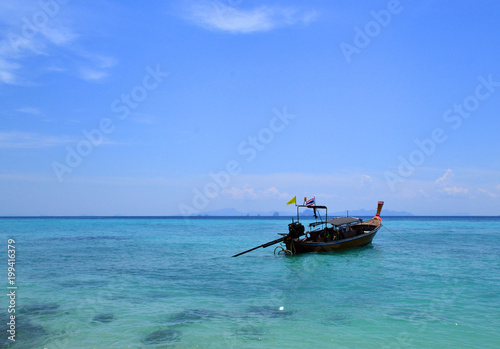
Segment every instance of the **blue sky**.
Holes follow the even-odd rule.
[[[499,111],[500,107],[500,48],[499,3],[492,1],[306,1],[185,0],[137,2],[127,1],[4,1],[0,10],[0,167],[0,215],[171,215],[192,214],[232,207],[242,212],[294,210],[284,204],[292,197],[313,197],[334,211],[375,208],[377,200],[385,200],[387,209],[425,215],[461,214],[500,215]]]

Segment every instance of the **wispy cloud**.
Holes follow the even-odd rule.
[[[224,196],[230,197],[234,199],[255,199],[253,200],[262,199],[280,198],[283,199],[287,198],[291,195],[287,193],[281,193],[276,187],[272,187],[265,189],[255,189],[247,186],[242,188],[232,187],[231,188],[222,190],[221,193]]]
[[[0,12],[0,59],[0,84],[21,85],[31,84],[30,80],[34,69],[43,70],[44,65],[53,65],[51,58],[56,55],[66,57],[63,64],[71,68],[58,66],[57,69],[45,69],[45,71],[72,73],[75,69],[74,65],[87,67],[88,71],[84,71],[79,77],[86,80],[100,80],[108,74],[104,71],[115,64],[113,58],[94,59],[80,53],[78,42],[79,36],[72,28],[72,24],[77,18],[73,12],[68,10],[68,5],[55,1],[48,5],[44,2],[29,2],[10,0],[3,0]],[[36,66],[31,62],[34,58],[37,62]]]
[[[453,179],[455,175],[452,169],[447,169],[441,177],[440,177],[434,182],[437,193],[444,194],[450,196],[466,195],[469,194],[469,190],[470,189],[455,185]]]
[[[90,81],[98,81],[103,79],[108,76],[108,73],[102,70],[98,70],[91,68],[86,67],[82,67],[80,70],[80,77],[85,80]]]
[[[373,183],[373,179],[370,175],[364,174],[362,174],[361,177],[361,182],[360,180],[361,186],[365,186],[368,183]]]
[[[26,84],[27,79],[25,74],[26,66],[25,61],[30,58],[35,57],[41,58],[50,56],[49,51],[55,47],[60,47],[69,44],[76,36],[66,27],[61,25],[57,20],[57,13],[51,13],[52,17],[34,2],[21,2],[10,0],[5,0],[5,6],[0,13],[0,33],[3,38],[0,42],[0,83],[18,85]],[[45,22],[39,23],[32,18],[43,18]]]
[[[21,65],[11,61],[7,60],[5,56],[8,48],[5,42],[0,44],[0,83],[11,84],[15,83],[16,79],[16,71],[21,68]]]
[[[65,136],[49,136],[32,133],[12,131],[13,132],[0,132],[0,149],[23,149],[44,148],[62,145],[63,144],[67,144],[75,142],[75,139]]]
[[[81,55],[87,60],[82,64],[82,66],[80,69],[80,77],[85,80],[90,81],[99,81],[109,76],[109,69],[117,64],[117,60],[113,57],[96,54],[82,53]]]
[[[53,182],[57,180],[52,176],[46,176],[38,174],[15,173],[9,173],[7,174],[0,174],[0,181],[24,182],[28,183],[33,182]]]
[[[40,110],[38,108],[32,107],[23,107],[18,109],[15,111],[27,114],[36,115],[40,115],[42,114]]]
[[[40,29],[40,34],[50,43],[55,45],[62,46],[66,45],[72,42],[80,36],[73,32],[68,28],[64,27],[60,27],[51,28],[45,27]]]
[[[454,175],[453,171],[451,169],[447,169],[443,175],[441,177],[437,179],[435,183],[438,184],[442,184],[446,182],[451,179]]]
[[[464,195],[468,194],[469,190],[466,188],[454,186],[455,187],[446,187],[439,190],[437,191],[443,194],[455,196],[458,195]]]
[[[142,124],[147,124],[152,125],[157,123],[158,121],[157,117],[151,114],[147,114],[134,112],[131,112],[129,119],[137,123]]]
[[[478,191],[482,194],[489,196],[491,198],[497,198],[499,195],[495,193],[493,193],[485,189],[481,188],[479,188]]]
[[[275,7],[263,6],[247,9],[237,8],[226,3],[218,1],[205,1],[193,4],[189,10],[189,19],[198,25],[209,29],[234,33],[247,33],[268,31],[278,27],[297,24],[307,24],[313,21],[317,17],[317,13],[311,10],[305,11],[290,7]]]

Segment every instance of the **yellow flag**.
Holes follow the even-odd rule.
[[[296,196],[295,196],[287,202],[287,205],[296,203]]]

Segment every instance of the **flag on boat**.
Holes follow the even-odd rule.
[[[311,206],[315,205],[315,199],[314,197],[306,201],[306,206]]]
[[[296,196],[295,196],[287,202],[287,205],[296,203]]]

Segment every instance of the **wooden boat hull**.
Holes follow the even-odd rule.
[[[335,241],[325,242],[317,242],[305,241],[305,239],[299,240],[291,240],[286,243],[286,248],[294,254],[316,252],[329,252],[346,249],[366,246],[366,245],[370,244],[381,226],[381,224],[367,233],[363,233],[350,238]]]

